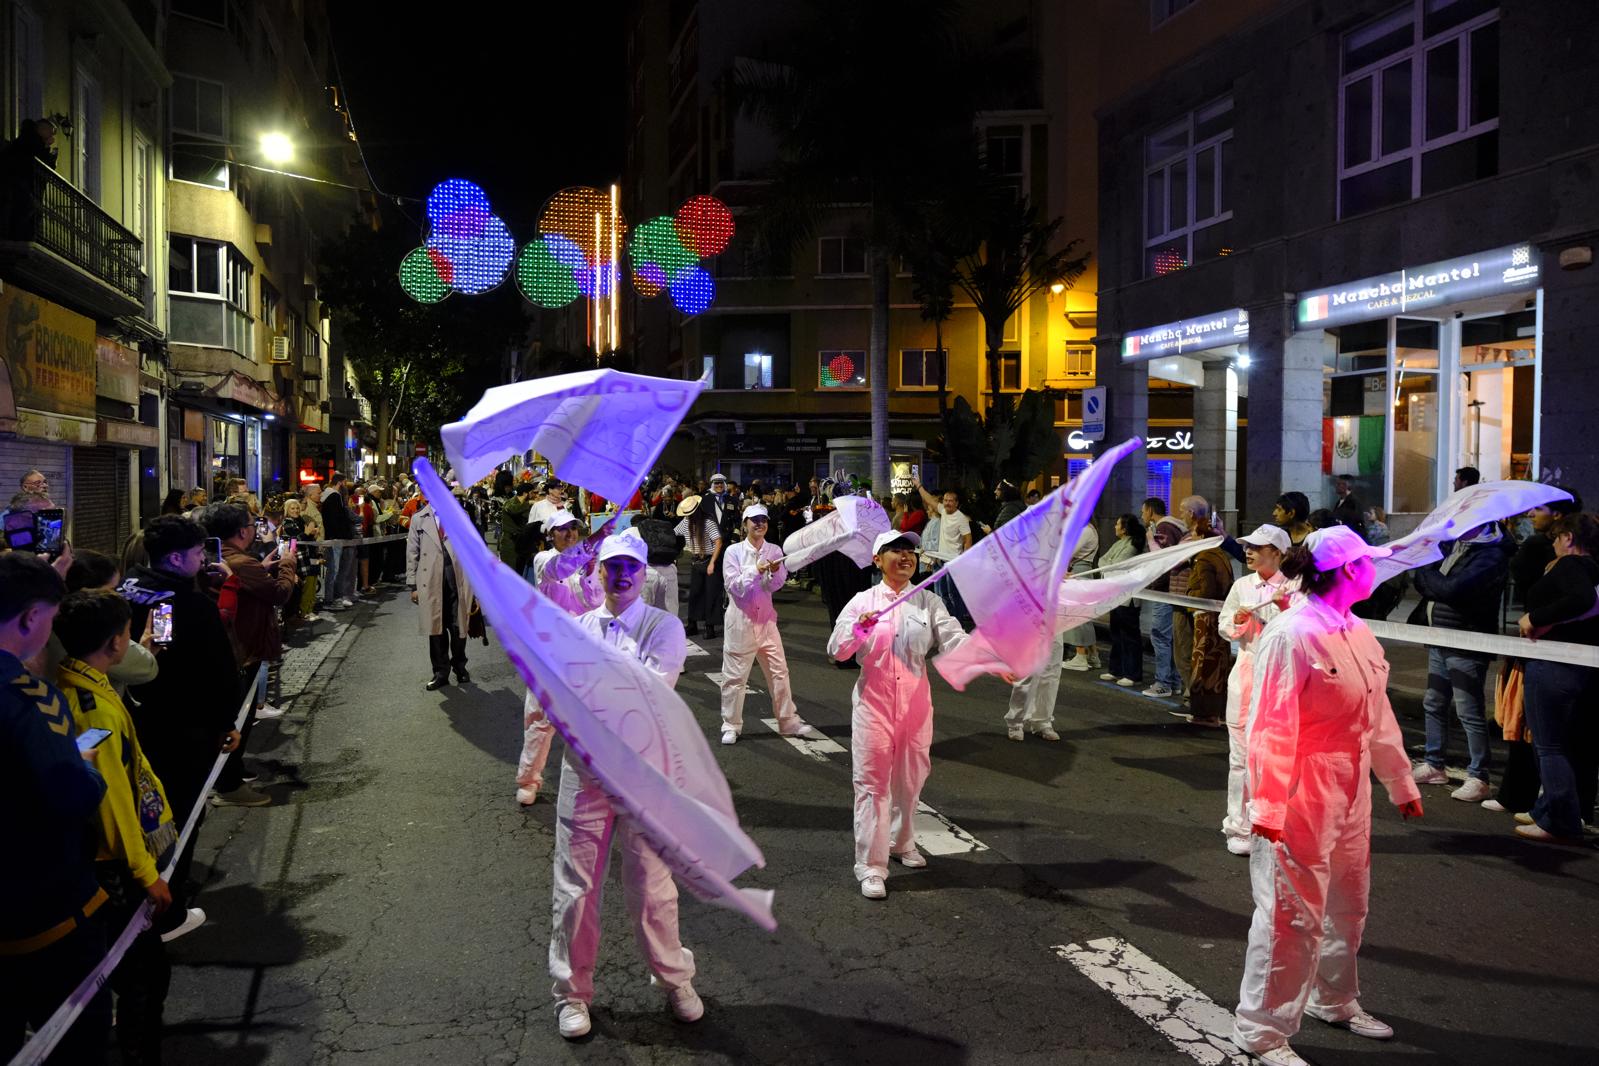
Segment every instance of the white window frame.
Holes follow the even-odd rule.
[[[818,369],[817,386],[818,391],[827,393],[868,391],[870,387],[870,370],[865,349],[822,349],[817,352],[817,365]],[[866,381],[861,385],[824,386],[821,382],[821,371],[830,358],[841,354],[852,356],[866,375]]]
[[[928,356],[942,356],[943,373],[947,374],[948,358],[948,349],[908,348],[900,350],[900,365],[897,388],[902,391],[937,391],[938,385],[936,380],[929,381],[928,368]],[[918,358],[922,365],[923,384],[906,384],[904,373],[906,356]]]
[[[218,282],[221,292],[170,289],[169,275],[169,298],[173,300],[190,300],[224,305],[224,346],[247,358],[254,357],[254,320],[251,314],[250,293],[254,271],[253,265],[244,255],[227,243],[183,234],[171,234],[168,242],[185,241],[189,243],[190,277],[197,280],[199,257],[214,247],[217,260]],[[196,343],[178,340],[172,343]]]
[[[1338,143],[1337,207],[1339,219],[1344,218],[1343,187],[1346,180],[1409,159],[1411,163],[1411,201],[1422,196],[1422,155],[1499,129],[1499,116],[1474,124],[1470,120],[1471,50],[1468,43],[1473,32],[1500,20],[1498,7],[1427,38],[1422,38],[1426,0],[1409,0],[1408,17],[1414,32],[1411,44],[1351,72],[1342,73],[1342,50],[1349,36],[1394,21],[1406,14],[1403,8],[1367,23],[1340,38],[1340,77],[1337,96],[1336,134]],[[1431,51],[1452,44],[1458,51],[1456,130],[1433,139],[1426,138],[1426,58]],[[1407,147],[1382,155],[1382,122],[1381,77],[1385,69],[1410,61],[1410,138]],[[1370,160],[1346,167],[1346,105],[1350,87],[1369,78],[1373,80]]]
[[[173,71],[173,87],[169,91],[169,126],[171,133],[168,155],[170,180],[212,189],[229,190],[233,188],[232,169],[227,157],[226,146],[230,139],[231,123],[231,101],[226,83],[183,72]],[[202,130],[180,126],[176,119],[176,98],[180,81],[193,82],[197,86],[212,86],[220,93],[223,120],[227,127],[219,132]],[[184,149],[193,150],[195,141],[214,143],[217,147],[217,155],[223,174],[221,185],[195,181],[177,177],[173,168],[176,145],[182,145]],[[196,103],[197,127],[199,110],[197,98]]]
[[[1223,201],[1231,202],[1230,190],[1224,190],[1225,170],[1222,164],[1222,144],[1234,140],[1233,126],[1195,142],[1195,131],[1201,115],[1235,110],[1235,103],[1230,93],[1195,109],[1176,121],[1157,128],[1142,139],[1141,149],[1145,165],[1139,210],[1144,234],[1144,276],[1153,276],[1148,260],[1150,252],[1160,246],[1181,243],[1185,253],[1185,270],[1195,264],[1194,236],[1214,226],[1230,221],[1234,214],[1231,207],[1221,211]],[[1214,178],[1209,214],[1202,219],[1197,217],[1198,156],[1214,149]],[[1171,222],[1171,183],[1173,171],[1181,163],[1185,169],[1185,224],[1174,227]],[[1163,135],[1184,131],[1185,147],[1153,162],[1149,161],[1149,145]],[[1163,230],[1159,233],[1153,232],[1148,206],[1151,180],[1157,175],[1161,177]]]
[[[866,261],[868,256],[864,238],[850,235],[831,235],[818,238],[817,277],[837,278],[850,277],[867,277]],[[862,270],[858,272],[845,271],[845,250],[850,241],[860,241],[862,253]],[[825,248],[832,242],[836,242],[838,246],[837,256],[838,272],[825,269]]]
[[[103,192],[104,147],[102,139],[104,98],[100,83],[85,66],[79,64],[74,67],[73,98],[73,120],[75,124],[72,149],[74,161],[73,171],[76,187],[96,204],[101,204]]]
[[[752,391],[768,391],[773,389],[773,369],[775,357],[772,353],[756,352],[744,352],[742,361],[744,389]],[[752,368],[751,359],[758,360],[760,364],[756,369],[756,380],[754,384],[750,384],[750,372]]]

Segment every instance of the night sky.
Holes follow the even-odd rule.
[[[448,177],[466,177],[484,186],[496,211],[519,239],[531,234],[543,200],[566,185],[605,185],[619,178],[625,147],[626,57],[622,1],[616,0],[521,4],[458,3],[421,8],[434,18],[410,18],[411,8],[366,0],[334,0],[328,5],[348,102],[373,178],[383,192],[423,199],[434,185]],[[419,221],[423,216],[422,205],[407,203],[404,211]]]

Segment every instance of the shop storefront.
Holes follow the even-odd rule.
[[[282,490],[291,483],[287,454],[287,434],[281,426],[286,405],[264,385],[234,371],[217,384],[199,389],[194,382],[183,384],[171,393],[174,404],[168,421],[171,483],[177,489],[203,488],[214,498],[230,478],[243,478],[251,492],[263,497]]]
[[[1322,435],[1323,498],[1332,498],[1335,478],[1348,478],[1361,501],[1401,516],[1429,512],[1451,489],[1456,468],[1474,466],[1485,480],[1525,478],[1539,470],[1543,299],[1538,254],[1530,244],[1520,244],[1299,294],[1296,309],[1296,336],[1320,340],[1323,350],[1324,393]]]

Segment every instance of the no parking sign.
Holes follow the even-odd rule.
[[[1082,420],[1081,437],[1088,441],[1103,441],[1105,433],[1106,387],[1093,387],[1082,390]]]

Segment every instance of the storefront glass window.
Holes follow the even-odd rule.
[[[1460,464],[1477,467],[1485,480],[1530,477],[1534,436],[1533,412],[1536,365],[1535,313],[1530,311],[1465,320],[1462,324],[1459,370],[1461,397],[1458,412],[1459,418]]]
[[[1387,416],[1391,403],[1387,390],[1387,320],[1382,320],[1326,330],[1328,341],[1324,359],[1323,486],[1320,499],[1311,498],[1312,508],[1330,507],[1335,500],[1334,481],[1340,477],[1349,479],[1353,493],[1363,501],[1380,506],[1385,497],[1387,478],[1386,447]]]

